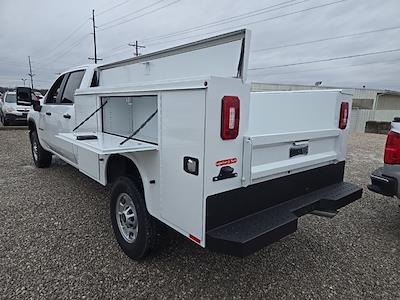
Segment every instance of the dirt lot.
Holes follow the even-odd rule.
[[[331,220],[315,216],[307,216],[300,219],[298,232],[249,257],[242,259],[212,253],[179,236],[162,252],[140,263],[131,260],[122,253],[115,241],[109,219],[108,203],[109,191],[71,167],[57,160],[49,170],[35,169],[32,163],[26,130],[0,130],[0,298],[14,299],[37,298],[121,298],[125,297],[176,298],[303,298],[334,299],[400,298],[400,214],[399,201],[374,194],[366,190],[370,172],[381,165],[385,136],[369,134],[351,136],[345,179],[365,187],[363,199],[341,210],[340,214]]]

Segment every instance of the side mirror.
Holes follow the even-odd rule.
[[[32,102],[33,110],[36,111],[40,112],[41,110],[41,105],[40,100],[33,100]]]
[[[16,91],[17,101],[17,105],[31,106],[32,104],[32,92],[31,88],[23,87],[17,87]]]

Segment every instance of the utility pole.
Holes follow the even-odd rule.
[[[140,55],[139,50],[139,48],[145,48],[145,46],[141,45],[139,45],[137,39],[134,44],[129,43],[128,45],[134,47],[135,49],[134,56],[136,56],[136,57]]]
[[[25,78],[21,78],[21,79],[23,82],[24,87],[27,85],[25,84],[27,79]]]
[[[98,60],[97,57],[96,38],[96,34],[95,17],[95,11],[93,8],[92,12],[92,16],[93,30],[94,47],[94,61],[96,65]]]
[[[34,76],[36,75],[32,73],[32,68],[31,63],[30,56],[28,56],[29,64],[30,73],[28,75],[30,76],[31,86],[32,90],[34,88],[33,85],[33,76]]]

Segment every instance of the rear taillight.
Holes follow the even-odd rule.
[[[344,129],[347,127],[348,117],[349,107],[349,103],[347,102],[342,102],[341,105],[340,112],[339,123],[339,127],[340,129]]]
[[[239,131],[240,111],[240,101],[238,97],[234,96],[224,96],[222,100],[221,121],[221,138],[224,140],[235,139],[238,135]]]
[[[392,131],[390,131],[387,137],[384,154],[384,163],[387,164],[400,164],[400,134]]]

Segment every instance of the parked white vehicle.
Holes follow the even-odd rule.
[[[370,175],[371,183],[368,187],[368,189],[374,192],[387,196],[400,198],[400,189],[399,185],[400,177],[400,117],[395,117],[391,124],[391,128],[387,136],[384,152],[384,163],[383,167],[377,169]]]
[[[4,95],[3,99],[0,100],[0,120],[3,125],[7,126],[13,123],[26,123],[27,119],[28,112],[30,111],[30,105],[17,105],[16,96],[16,92],[11,92],[7,91]],[[27,94],[24,95],[28,98]]]
[[[246,77],[250,38],[249,31],[242,30],[146,55],[109,64],[82,66],[61,74],[47,93],[42,104],[37,101],[33,103],[34,111],[28,115],[34,163],[39,167],[49,167],[53,153],[102,185],[113,184],[110,206],[111,220],[118,243],[128,256],[138,260],[155,248],[165,225],[179,232],[200,246],[238,256],[245,256],[295,231],[299,217],[310,212],[332,217],[338,209],[361,197],[362,189],[352,184],[343,182],[351,96],[342,90],[252,93]]]

